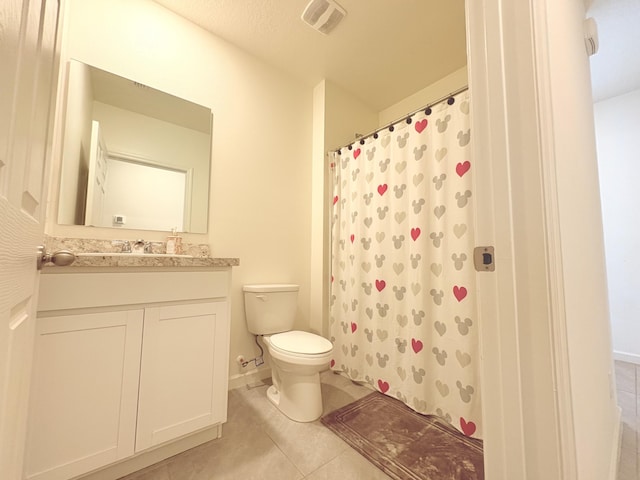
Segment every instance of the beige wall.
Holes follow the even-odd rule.
[[[640,207],[640,200],[636,192],[640,181],[640,172],[637,167],[638,152],[640,148],[638,133],[640,129],[640,88],[624,94],[597,102],[594,106],[595,114],[599,175],[603,215],[613,348],[616,359],[640,364],[640,298],[637,294],[640,288],[640,277],[637,268],[640,264],[640,254],[637,249],[640,244],[640,226],[634,218]]]
[[[434,83],[426,86],[418,91],[381,111],[375,111],[351,94],[329,81],[324,81],[315,89],[322,88],[324,115],[324,138],[326,150],[331,151],[356,140],[356,133],[363,135],[369,134],[376,129],[398,120],[407,114],[413,112],[446,96],[452,92],[468,85],[467,70],[466,66],[453,72]]]
[[[388,107],[379,113],[379,126],[384,126],[399,119],[408,113],[413,112],[440,99],[461,88],[468,86],[468,76],[467,67],[465,66],[453,72],[434,83],[425,87],[417,92],[402,100],[395,104]]]
[[[310,260],[311,276],[310,326],[313,331],[328,336],[328,314],[330,266],[330,221],[327,201],[330,197],[330,173],[328,167],[330,160],[330,151],[354,140],[356,132],[363,133],[376,128],[378,112],[362,102],[330,81],[324,80],[314,88],[313,105],[312,196],[311,200],[312,216],[311,256]]]
[[[301,284],[299,327],[308,325],[309,284],[311,127],[312,89],[297,82],[149,0],[67,0],[62,61],[73,58],[211,108],[214,116],[212,154],[210,229],[207,235],[184,234],[185,241],[209,243],[216,257],[240,257],[241,266],[233,269],[231,346],[230,355],[232,361],[241,353],[248,357],[257,353],[252,336],[246,331],[241,285],[254,282],[292,282]],[[60,145],[58,128],[47,228],[47,234],[72,237],[164,240],[166,233],[62,226],[56,224]],[[236,363],[231,361],[231,374],[237,373]]]

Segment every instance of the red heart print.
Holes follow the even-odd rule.
[[[387,184],[383,184],[378,186],[377,190],[379,194],[380,195],[382,196],[386,192],[388,187]]]
[[[352,235],[351,233],[350,238],[351,243],[353,243],[355,239],[355,235],[353,233]]]
[[[354,155],[354,159],[357,159],[361,152],[361,149],[357,148],[359,149],[354,150],[353,157]]]
[[[468,422],[462,417],[460,417],[460,424],[462,432],[467,436],[470,436],[474,434],[476,430],[476,426],[474,422],[470,421]]]
[[[420,228],[412,228],[411,231],[411,236],[414,241],[420,236],[421,232]]]
[[[427,119],[423,119],[423,120],[416,122],[415,127],[416,131],[419,133],[420,133],[426,128],[428,123]]]
[[[338,202],[339,198],[337,195],[336,196],[335,195],[333,199],[333,203],[334,205]]]
[[[357,324],[353,322],[351,324],[351,329],[352,333],[356,333],[355,332],[357,329]]]
[[[467,290],[464,286],[462,287],[454,286],[453,289],[453,293],[455,297],[459,302],[463,300],[466,296],[467,294]]]
[[[335,365],[335,360],[333,359],[331,359],[330,366],[332,369]]]
[[[378,382],[378,386],[380,390],[382,393],[386,393],[389,389],[389,383],[379,379]]]
[[[412,348],[415,353],[419,353],[423,348],[423,342],[414,338],[412,338]]]
[[[462,163],[458,163],[456,166],[456,173],[461,177],[470,169],[471,165],[469,161],[466,161]]]
[[[376,287],[379,292],[383,290],[385,288],[386,284],[387,283],[383,280],[376,280]]]

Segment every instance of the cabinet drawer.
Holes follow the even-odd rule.
[[[139,271],[132,270],[113,272],[75,272],[63,271],[59,273],[47,273],[41,275],[38,311],[42,312],[60,310],[130,305],[164,302],[197,300],[208,298],[220,298],[228,296],[231,270],[227,269],[188,271]]]

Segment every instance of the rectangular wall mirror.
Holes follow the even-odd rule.
[[[207,233],[209,191],[212,114],[210,109],[74,60],[70,60],[69,64],[59,199],[58,224],[135,229]]]

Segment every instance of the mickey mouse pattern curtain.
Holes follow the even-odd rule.
[[[411,123],[403,121],[369,138],[334,153],[331,165],[333,180],[332,235],[332,268],[330,330],[335,353],[330,366],[357,381],[367,382],[382,393],[395,397],[420,413],[439,415],[466,435],[482,438],[479,378],[479,346],[473,258],[474,228],[472,180],[473,164],[470,157],[469,101],[467,91],[411,117]]]

